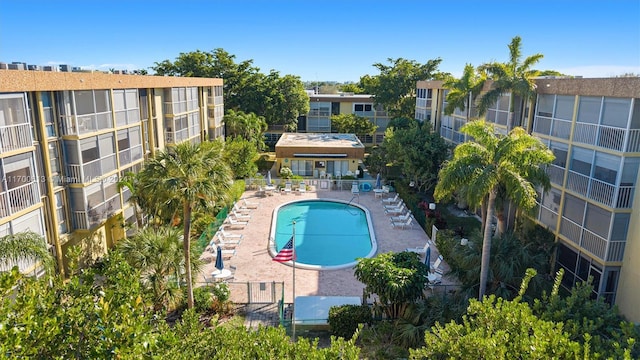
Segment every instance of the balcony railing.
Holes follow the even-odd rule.
[[[621,151],[624,149],[625,134],[627,130],[619,128],[606,126],[601,125],[599,129],[598,141],[598,145],[606,148]]]
[[[561,221],[560,228],[560,233],[569,240],[577,245],[580,245],[581,231],[581,227],[574,222],[564,217],[563,217]]]
[[[616,194],[616,186],[600,180],[588,177],[570,170],[567,179],[567,188],[593,200],[614,208],[630,208],[632,204],[635,186],[618,186],[617,197]]]
[[[589,177],[579,173],[569,170],[567,179],[567,183],[566,187],[571,190],[576,192],[584,196],[587,196],[588,192],[589,181]]]
[[[25,124],[20,124],[5,126],[0,126],[0,139],[2,151],[4,152],[18,149],[31,146],[33,145],[33,140],[30,123],[23,123]]]
[[[606,249],[607,245],[607,240],[600,236],[584,228],[581,247],[586,250],[590,252],[601,260],[605,260]]]
[[[121,208],[120,201],[120,194],[117,194],[106,201],[91,208],[87,211],[72,211],[72,220],[75,229],[90,229],[97,225],[111,216],[118,210]]]
[[[623,261],[624,252],[626,244],[626,242],[622,241],[609,241],[609,245],[607,251],[607,261],[614,261],[616,262]]]
[[[38,182],[30,182],[11,189],[7,193],[7,198],[5,199],[9,201],[9,209],[12,214],[25,209],[36,204],[39,200]]]
[[[67,172],[68,176],[65,180],[71,183],[84,183],[89,182],[107,173],[116,169],[116,159],[115,154],[111,154],[99,159],[93,160],[85,164],[80,165],[78,164],[67,164]]]
[[[628,131],[628,139],[626,149],[627,152],[640,152],[640,130],[636,129],[633,129]]]

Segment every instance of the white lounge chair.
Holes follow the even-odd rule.
[[[408,210],[407,213],[397,216],[393,216],[389,219],[393,222],[399,222],[406,221],[410,216],[411,218],[411,210]]]
[[[220,233],[216,233],[210,243],[211,246],[215,248],[215,246],[219,246],[223,248],[224,249],[232,249],[239,245],[241,241],[238,239],[225,239]]]
[[[250,209],[257,209],[259,205],[260,204],[252,202],[245,200],[247,199],[243,199],[243,207]]]
[[[404,204],[403,200],[401,198],[400,201],[396,203],[388,205],[383,205],[384,209],[396,209],[402,207]]]
[[[238,234],[226,232],[224,229],[224,227],[220,227],[217,233],[219,233],[225,238],[230,239],[234,238],[241,239],[243,238],[243,234]]]
[[[430,243],[431,243],[428,239],[424,247],[420,248],[406,248],[405,251],[409,251],[414,252],[420,254],[426,254],[427,249],[430,247]]]
[[[407,220],[403,222],[391,222],[393,228],[400,228],[404,229],[407,227],[413,227],[413,222],[412,224],[413,218],[409,216],[408,220]]]
[[[430,272],[435,272],[438,270],[440,270],[440,266],[443,260],[443,256],[441,255],[440,254],[434,263],[430,265]]]
[[[292,184],[289,182],[288,182],[284,184],[286,185],[285,186],[283,190],[284,194],[291,193],[292,191]]]
[[[383,204],[391,204],[395,203],[399,201],[398,199],[399,197],[399,193],[395,193],[397,194],[392,198],[388,198],[384,199],[381,200]]]
[[[302,181],[299,183],[298,192],[299,194],[306,193],[306,185],[304,181]]]
[[[222,249],[222,253],[223,259],[227,259],[230,258],[236,254],[236,250],[234,249]],[[217,249],[216,247],[212,247],[211,252],[214,256],[214,259],[217,255]]]
[[[247,221],[252,218],[251,217],[250,215],[237,212],[238,211],[233,210],[231,213],[235,218],[239,220]]]
[[[248,208],[238,204],[239,203],[235,203],[232,209],[234,211],[240,213],[250,213],[252,209]]]
[[[245,221],[239,221],[230,217],[227,217],[224,223],[230,225],[228,226],[237,227],[243,227],[249,224]]]
[[[387,209],[385,211],[386,214],[390,216],[398,216],[402,214],[403,214],[406,209],[406,205],[403,203],[400,207]]]
[[[256,196],[263,197],[267,196],[266,195],[266,192],[264,188],[261,185],[256,192]]]
[[[353,195],[359,195],[359,188],[358,183],[354,181],[352,184],[352,186],[351,191]]]

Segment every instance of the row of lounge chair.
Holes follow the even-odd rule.
[[[390,198],[382,199],[382,201],[385,213],[390,217],[390,221],[393,228],[399,228],[404,229],[413,227],[413,219],[411,210],[409,210],[403,200],[400,198],[398,192],[394,197]]]
[[[236,253],[236,248],[242,241],[245,235],[228,231],[231,229],[241,229],[248,224],[248,222],[251,217],[250,211],[258,208],[258,203],[249,202],[246,199],[241,202],[235,204],[227,217],[216,233],[213,236],[209,243],[208,249],[216,258],[218,252],[217,248],[220,247],[221,251],[222,259],[227,260],[232,258]],[[216,281],[226,281],[234,277],[234,271],[230,271],[226,268],[223,270],[217,270],[210,279],[205,275],[205,282]],[[229,265],[229,269],[235,270],[235,267]]]

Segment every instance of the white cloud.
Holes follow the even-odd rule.
[[[576,76],[581,76],[585,78],[591,78],[614,77],[629,73],[640,74],[640,66],[630,66],[608,65],[593,65],[589,66],[580,66],[554,69],[564,74]]]

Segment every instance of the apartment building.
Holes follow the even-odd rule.
[[[514,114],[509,113],[510,94],[505,94],[484,115],[485,120],[494,123],[498,133],[508,132],[509,117],[513,116],[513,126],[522,126],[548,146],[557,158],[547,169],[553,186],[548,192],[539,194],[535,220],[554,234],[558,243],[558,253],[555,263],[556,269],[566,269],[562,284],[566,289],[593,276],[593,296],[618,305],[621,311],[630,320],[640,322],[640,241],[639,195],[636,191],[640,161],[640,78],[541,78],[536,80],[536,95],[530,103],[516,97]],[[417,83],[419,97],[416,106],[416,118],[433,118],[435,127],[445,139],[455,144],[465,141],[465,135],[458,131],[466,122],[466,112],[457,111],[451,115],[444,115],[447,91],[440,82],[422,81]],[[471,106],[471,117],[477,116],[476,108]]]
[[[131,195],[128,189],[118,187],[118,180],[127,172],[140,170],[144,159],[169,144],[187,141],[196,142],[223,136],[223,114],[222,79],[188,78],[132,75],[91,72],[0,70],[0,236],[30,230],[44,236],[51,247],[60,268],[65,268],[68,249],[74,245],[80,246],[85,256],[94,257],[100,256],[127,233],[125,223],[135,224],[134,210],[128,202]],[[22,271],[34,271],[34,263],[17,263]]]
[[[375,135],[363,134],[357,134],[360,141],[367,146],[381,144],[384,138],[384,134],[390,119],[381,106],[375,106],[372,95],[345,93],[339,94],[310,94],[309,99],[310,110],[309,113],[298,118],[297,132],[302,133],[329,133],[332,131],[331,126],[331,115],[352,114],[368,118],[374,124],[378,126]],[[267,144],[275,144],[284,132],[284,129],[280,126],[270,126],[268,131],[265,134]]]

